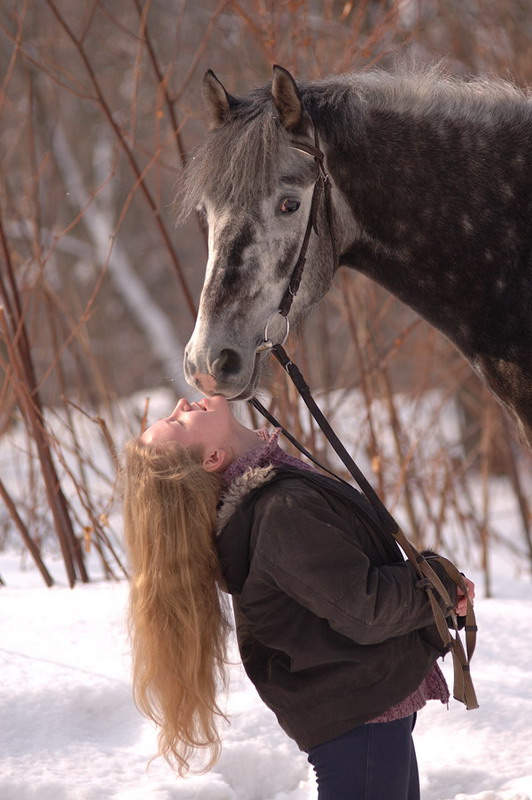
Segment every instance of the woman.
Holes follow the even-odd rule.
[[[307,753],[317,775],[320,800],[416,800],[419,796],[418,774],[411,733],[417,711],[431,698],[446,703],[450,694],[435,659],[443,654],[427,597],[393,540],[380,533],[371,507],[358,492],[318,473],[277,447],[277,433],[253,432],[236,421],[225,398],[217,396],[192,404],[181,398],[170,416],[156,422],[126,448],[125,531],[132,572],[130,612],[135,699],[140,709],[160,726],[159,752],[182,773],[187,771],[192,753],[200,747],[210,752],[209,768],[221,751],[217,722],[223,715],[216,700],[226,661],[226,640],[230,625],[219,590],[231,593],[240,652],[247,674],[288,735]],[[466,614],[466,600],[441,573],[458,615]],[[470,599],[474,596],[474,585],[467,581]]]

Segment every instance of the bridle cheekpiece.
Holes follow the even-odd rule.
[[[333,212],[331,194],[331,183],[324,166],[324,154],[320,147],[316,128],[314,125],[314,146],[294,140],[290,141],[290,147],[314,158],[318,169],[318,174],[314,186],[308,219],[299,254],[277,311],[270,315],[266,324],[263,341],[257,349],[257,353],[272,349],[273,343],[268,336],[268,329],[273,316],[278,313],[284,318],[286,323],[285,332],[281,345],[286,341],[289,331],[289,322],[288,315],[295,297],[299,289],[305,265],[307,251],[312,230],[319,236],[317,224],[318,210],[322,194],[324,195],[326,215],[328,224],[334,272],[337,266],[337,256],[334,235]]]

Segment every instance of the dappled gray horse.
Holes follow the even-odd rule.
[[[209,255],[197,323],[185,355],[186,380],[208,394],[220,393],[230,398],[250,397],[259,379],[264,339],[282,340],[287,322],[277,311],[286,293],[307,227],[310,237],[300,287],[283,312],[293,323],[326,294],[338,264],[355,268],[380,283],[453,341],[500,400],[516,415],[528,440],[532,444],[532,101],[516,88],[501,82],[450,80],[431,70],[418,74],[391,74],[381,71],[325,79],[315,83],[296,83],[286,70],[274,66],[272,83],[238,99],[229,95],[211,71],[204,78],[204,96],[211,127],[188,169],[183,200],[184,208],[200,207],[209,226]],[[324,200],[311,202],[320,166],[314,147],[323,150],[325,169],[330,178],[333,225],[329,228]],[[315,230],[309,222],[309,215],[317,217]]]

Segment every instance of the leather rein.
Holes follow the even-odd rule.
[[[268,323],[265,330],[263,343],[258,347],[257,352],[270,350],[288,374],[313,417],[333,448],[376,512],[384,531],[392,536],[402,549],[418,576],[417,586],[427,592],[435,622],[443,645],[452,653],[454,669],[453,697],[466,705],[467,710],[477,708],[478,704],[470,672],[470,663],[475,648],[477,627],[473,608],[463,576],[452,562],[441,556],[424,556],[412,545],[348,452],[314,400],[309,387],[299,369],[290,359],[283,348],[289,329],[288,316],[293,300],[299,289],[305,265],[307,251],[312,229],[318,236],[317,219],[319,203],[323,193],[329,230],[334,270],[337,266],[337,256],[335,244],[330,180],[324,166],[324,154],[319,147],[317,131],[314,126],[314,147],[293,140],[290,146],[314,158],[319,169],[314,187],[308,220],[299,255],[277,312],[286,319],[286,331],[282,343],[276,345],[268,339]],[[460,588],[467,599],[467,609],[465,623],[466,649],[462,644],[453,603],[446,588],[431,565],[430,560],[439,562],[455,585]],[[280,429],[292,444],[316,465],[344,483],[350,484],[323,465],[281,425],[260,402],[257,398],[253,397],[249,401],[271,424]],[[450,618],[454,632],[453,636],[446,621]]]

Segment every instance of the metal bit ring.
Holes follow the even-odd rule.
[[[269,350],[273,347],[274,343],[271,339],[268,338],[268,332],[269,326],[273,316],[278,314],[280,312],[276,311],[269,315],[265,328],[264,335],[264,339],[262,343],[258,346],[256,352],[258,353],[263,352]],[[279,343],[282,347],[286,341],[288,337],[290,328],[288,316],[284,316],[283,318],[285,321],[285,330],[284,335],[282,339]]]

